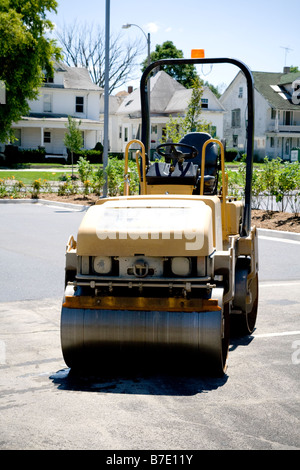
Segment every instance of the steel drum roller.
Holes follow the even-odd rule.
[[[193,367],[197,371],[199,361],[212,363],[223,371],[226,363],[228,343],[227,333],[223,331],[223,309],[213,311],[195,312],[142,311],[118,310],[102,310],[83,308],[74,309],[63,306],[61,320],[61,338],[63,355],[66,363],[70,368],[84,367],[99,365],[105,360],[106,363],[115,359],[123,359],[127,354],[135,360],[146,358],[151,358],[158,354],[161,359],[178,357],[184,360],[193,360],[197,361]]]

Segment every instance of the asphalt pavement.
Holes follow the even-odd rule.
[[[112,371],[109,375],[93,377],[72,376],[62,357],[59,332],[61,300],[63,295],[65,246],[69,235],[75,234],[86,209],[74,206],[0,203],[0,271],[1,275],[0,304],[0,449],[53,450],[105,450],[112,456],[127,451],[149,450],[162,453],[171,449],[180,455],[188,449],[193,456],[199,450],[300,450],[299,420],[300,410],[299,382],[300,374],[300,241],[298,236],[259,230],[260,293],[257,325],[253,335],[240,339],[231,340],[227,373],[222,378],[194,377],[177,374],[155,374],[142,370],[137,373],[117,374]],[[104,362],[110,358],[98,358]]]
[[[79,224],[87,208],[70,204],[32,203],[15,203],[12,199],[11,203],[0,203],[1,226],[0,235],[0,262],[1,282],[0,301],[29,300],[62,296],[64,287],[65,248],[70,235],[76,235]]]

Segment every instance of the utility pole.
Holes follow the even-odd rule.
[[[106,0],[106,12],[105,35],[105,75],[104,98],[104,137],[103,160],[104,179],[105,179],[103,190],[103,197],[107,197],[107,176],[106,169],[108,162],[108,153],[109,131],[109,51],[110,29],[110,0]]]

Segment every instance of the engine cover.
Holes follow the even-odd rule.
[[[179,198],[155,198],[125,197],[108,199],[102,204],[93,206],[87,212],[79,228],[77,239],[77,254],[83,256],[136,256],[140,255],[147,256],[208,256],[213,250],[212,209],[199,199]]]

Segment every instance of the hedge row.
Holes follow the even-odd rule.
[[[67,158],[60,156],[51,158],[46,156],[46,152],[44,147],[40,147],[36,149],[22,149],[22,150],[15,146],[11,145],[6,145],[4,153],[3,164],[8,167],[13,167],[16,165],[24,163],[52,163],[71,164],[71,155],[68,150]],[[92,163],[102,163],[102,159],[103,147],[99,142],[94,149],[90,150],[83,150],[78,154],[74,154],[73,159],[73,163],[77,163],[80,156],[87,158]]]

